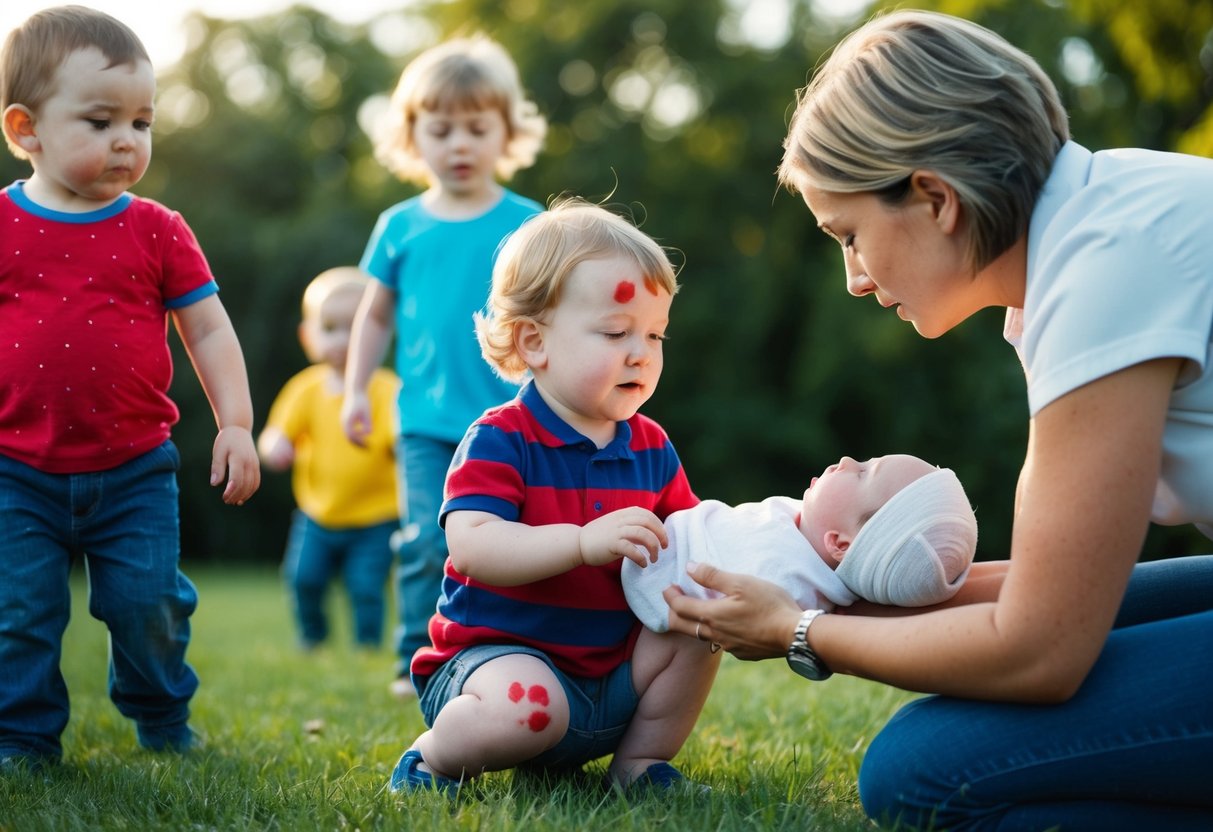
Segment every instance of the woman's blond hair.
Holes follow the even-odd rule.
[[[672,295],[678,291],[677,275],[665,250],[627,220],[603,208],[576,197],[566,197],[553,204],[550,209],[529,219],[506,240],[496,261],[486,313],[476,315],[476,329],[484,357],[505,380],[520,381],[529,369],[515,346],[515,329],[524,321],[543,322],[545,315],[559,303],[564,285],[575,267],[584,261],[622,256],[634,260],[644,278]]]
[[[501,112],[506,126],[507,138],[505,150],[497,162],[496,174],[507,180],[518,170],[533,165],[547,131],[547,123],[535,104],[524,96],[516,64],[503,47],[485,35],[478,35],[452,39],[424,51],[409,63],[403,72],[392,95],[387,119],[375,147],[376,158],[402,180],[428,184],[430,175],[415,142],[414,129],[419,113],[495,109]]]
[[[1033,59],[987,28],[949,15],[918,11],[900,11],[877,17],[845,38],[798,96],[778,173],[781,183],[797,191],[807,186],[829,192],[872,192],[891,205],[908,195],[911,173],[931,169],[957,190],[967,221],[969,263],[974,272],[989,264],[1025,233],[1035,202],[1059,151],[1069,137],[1068,118],[1053,82]]]

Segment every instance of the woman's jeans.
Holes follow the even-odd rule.
[[[154,749],[189,746],[188,704],[199,683],[184,657],[190,636],[189,618],[197,605],[196,589],[178,569],[179,545],[177,470],[180,461],[176,447],[170,441],[112,470],[82,474],[48,474],[0,455],[0,757],[60,758],[60,738],[69,718],[68,692],[60,669],[61,643],[70,615],[69,573],[72,556],[83,555],[87,572],[90,613],[108,626],[110,642],[109,695],[121,713],[136,722],[140,744]]]
[[[284,563],[284,579],[291,592],[292,605],[301,641],[308,648],[326,641],[329,634],[329,623],[323,606],[330,585],[339,574],[348,595],[353,621],[353,639],[358,646],[372,648],[381,643],[384,624],[386,583],[391,568],[392,554],[389,541],[398,524],[396,520],[359,527],[331,529],[316,522],[298,509],[293,514]]]
[[[412,655],[418,649],[429,644],[428,625],[441,594],[443,571],[448,552],[445,533],[438,525],[438,515],[442,504],[446,474],[456,450],[457,444],[418,435],[405,435],[397,443],[397,464],[400,492],[405,509],[401,519],[401,533],[394,538],[397,557],[396,578],[396,596],[399,620],[395,635],[395,644],[398,657],[397,675],[407,678]]]
[[[860,770],[860,795],[866,812],[875,819],[914,829],[989,830],[1164,830],[1213,830],[1213,555],[1138,564],[1116,623],[1101,655],[1076,696],[1059,705],[1014,705],[929,696],[904,706],[873,741]]]

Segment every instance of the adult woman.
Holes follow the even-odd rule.
[[[1206,781],[1213,759],[1213,559],[1169,560],[1130,579],[1149,521],[1213,523],[1213,210],[1213,161],[1142,151],[1090,152],[1069,140],[1067,119],[1053,84],[1032,59],[981,26],[943,15],[904,11],[875,19],[843,42],[800,96],[779,176],[801,194],[822,229],[842,244],[850,293],[874,296],[927,337],[936,338],[984,306],[1007,306],[1007,334],[1025,365],[1032,414],[1027,455],[1018,486],[1011,559],[957,605],[901,618],[804,614],[773,584],[700,567],[691,576],[727,597],[699,602],[668,589],[673,630],[700,635],[747,659],[784,655],[809,678],[842,672],[935,694],[905,707],[872,743],[860,775],[861,798],[869,815],[944,828],[1211,828],[1213,800]]]

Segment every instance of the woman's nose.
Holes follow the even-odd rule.
[[[856,297],[861,297],[865,295],[873,293],[876,289],[874,282],[862,271],[853,271],[848,267],[847,278],[847,289],[848,293]]]

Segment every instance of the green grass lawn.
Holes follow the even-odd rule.
[[[338,630],[329,648],[306,656],[296,650],[284,593],[273,568],[190,568],[201,597],[188,658],[203,680],[193,704],[193,725],[205,736],[205,748],[184,757],[147,753],[136,745],[133,727],[106,698],[106,633],[88,614],[83,575],[75,574],[73,619],[65,638],[63,666],[73,709],[64,739],[64,765],[46,773],[0,777],[0,830],[184,830],[303,829],[564,830],[649,829],[668,824],[671,830],[871,830],[859,807],[854,784],[859,761],[872,735],[909,694],[847,677],[813,685],[793,675],[782,662],[744,663],[727,657],[698,726],[675,762],[686,775],[713,787],[709,795],[626,799],[613,792],[567,783],[516,782],[509,772],[487,774],[453,801],[435,794],[393,795],[385,787],[397,756],[424,727],[415,703],[398,703],[387,693],[394,660],[388,649],[368,655],[348,648],[345,608],[337,591],[330,600]]]

